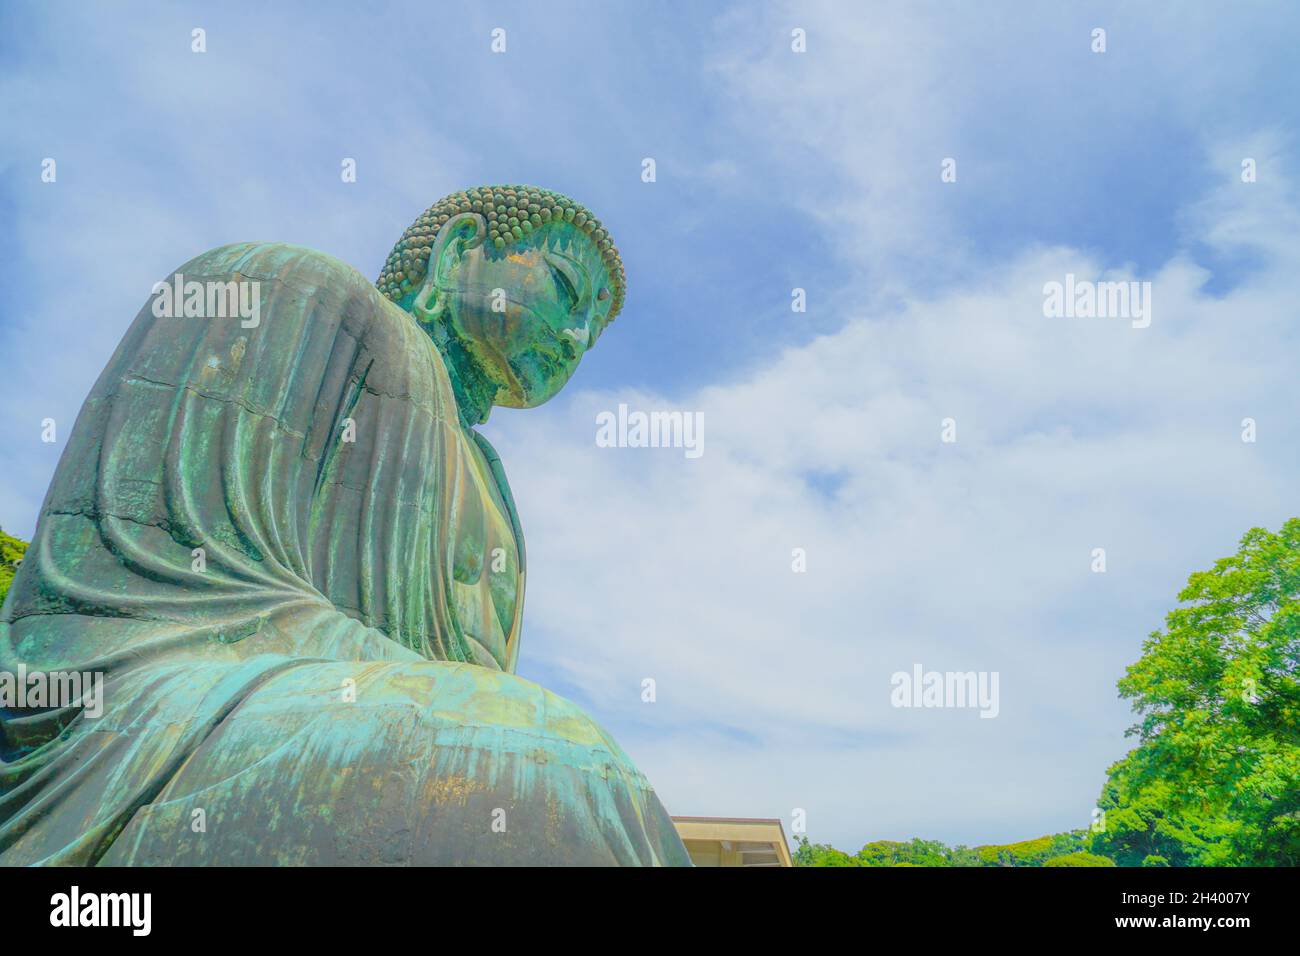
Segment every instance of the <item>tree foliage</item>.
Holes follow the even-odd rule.
[[[7,534],[0,528],[0,605],[2,605],[15,574],[18,564],[21,560],[27,548],[27,542]]]
[[[1083,851],[1080,851],[1051,858],[1045,861],[1041,866],[1048,867],[1115,867],[1115,863],[1111,858]]]
[[[1103,830],[1094,837],[1093,848],[1126,865],[1222,865],[1300,865],[1300,684],[1296,672],[1300,653],[1300,517],[1287,522],[1277,534],[1256,527],[1244,534],[1237,554],[1216,562],[1211,570],[1192,574],[1179,599],[1182,605],[1167,616],[1165,630],[1153,633],[1143,644],[1143,655],[1118,683],[1121,696],[1131,699],[1140,719],[1129,731],[1140,745],[1112,768],[1098,805],[1105,813]]]
[[[826,844],[812,844],[804,837],[798,838],[799,845],[793,859],[797,866],[882,867],[926,866],[931,867],[1042,866],[1050,859],[1081,851],[1086,844],[1086,831],[1075,831],[1007,845],[990,845],[971,848],[961,845],[950,847],[941,842],[917,838],[910,841],[877,841],[867,844],[855,855],[850,855]]]

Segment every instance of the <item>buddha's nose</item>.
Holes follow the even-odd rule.
[[[575,328],[566,328],[562,330],[564,335],[574,342],[582,353],[586,351],[590,342],[590,331],[587,325]]]

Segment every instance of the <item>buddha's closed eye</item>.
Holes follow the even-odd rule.
[[[548,258],[547,262],[554,280],[559,300],[564,306],[567,312],[573,312],[577,310],[581,302],[582,297],[579,288],[579,283],[576,276],[572,271],[572,267],[560,260]]]

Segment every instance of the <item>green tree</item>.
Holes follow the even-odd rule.
[[[891,867],[905,866],[948,867],[1011,866],[1029,867],[1044,866],[1047,860],[1078,853],[1088,849],[1088,831],[1081,830],[1045,836],[1012,844],[971,847],[960,845],[949,847],[941,842],[916,838],[909,841],[876,841],[866,844],[856,855],[851,856],[826,844],[813,844],[803,837],[796,838],[799,846],[794,856],[795,864],[803,866],[836,866]]]
[[[1067,832],[1004,845],[985,845],[974,848],[981,865],[988,866],[1021,867],[1042,866],[1047,859],[1087,848],[1084,831]]]
[[[977,848],[971,848],[964,845],[958,845],[952,848],[950,856],[950,865],[956,867],[979,867],[984,865],[981,859]]]
[[[1144,643],[1142,656],[1118,683],[1121,696],[1131,699],[1141,720],[1128,731],[1139,738],[1139,746],[1112,768],[1098,805],[1105,811],[1104,829],[1093,838],[1093,850],[1110,854],[1124,865],[1139,865],[1154,856],[1176,865],[1300,865],[1300,633],[1300,518],[1291,519],[1276,533],[1255,527],[1243,536],[1238,553],[1217,562],[1211,570],[1192,574],[1179,599],[1182,605],[1167,616],[1165,630],[1154,632]]]
[[[7,534],[0,528],[0,605],[2,605],[18,566],[27,548],[27,542]]]
[[[1107,857],[1083,851],[1080,851],[1047,859],[1041,866],[1046,867],[1115,867],[1115,862]]]
[[[1148,857],[1161,857],[1174,866],[1202,865],[1207,862],[1207,852],[1221,839],[1224,823],[1213,816],[1174,807],[1173,786],[1167,781],[1152,777],[1138,785],[1129,778],[1130,764],[1125,760],[1111,768],[1111,776],[1104,787],[1097,806],[1104,811],[1103,828],[1093,836],[1090,849],[1111,857],[1121,866],[1141,866]]]
[[[940,842],[915,838],[908,842],[878,841],[864,845],[857,855],[858,865],[870,867],[893,866],[904,864],[920,866],[950,866],[950,851],[947,846]]]
[[[821,867],[854,867],[860,865],[853,857],[827,844],[812,844],[806,836],[796,836],[798,846],[793,856],[794,866]]]

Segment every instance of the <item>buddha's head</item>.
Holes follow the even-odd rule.
[[[377,282],[381,292],[415,317],[445,355],[459,400],[477,406],[534,407],[558,392],[623,305],[625,282],[622,264],[608,233],[588,211],[565,196],[532,186],[491,186],[458,192],[439,201],[413,223],[395,246]],[[487,407],[470,409],[470,421],[485,419]]]

